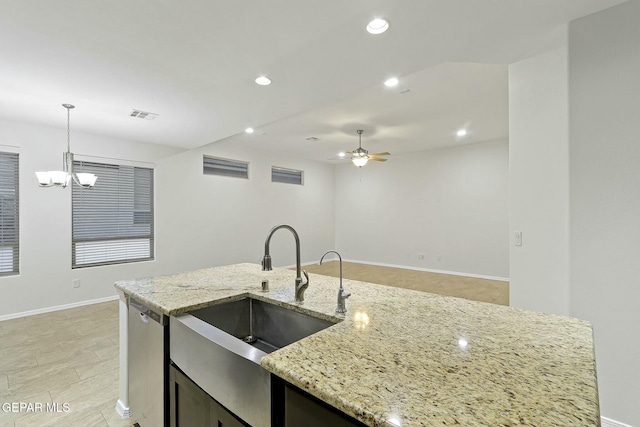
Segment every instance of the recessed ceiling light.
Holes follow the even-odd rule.
[[[465,129],[459,129],[456,133],[457,136],[459,137],[463,137],[467,135],[467,130]]]
[[[258,85],[266,86],[271,84],[272,83],[271,79],[265,76],[260,76],[256,78],[255,81]]]
[[[245,132],[249,134],[254,133],[254,129],[250,127],[249,127],[245,129]]]
[[[367,26],[366,25],[366,30],[371,34],[381,34],[388,30],[389,26],[389,22],[382,18],[376,18],[369,22]]]
[[[397,78],[393,77],[388,79],[384,82],[384,85],[388,87],[393,87],[398,85],[399,81]]]

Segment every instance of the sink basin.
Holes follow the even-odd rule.
[[[270,353],[276,350],[335,324],[328,321],[290,310],[263,301],[249,298],[239,300],[193,311],[190,314],[215,327],[266,353]]]
[[[260,366],[260,360],[265,355],[335,324],[329,321],[291,310],[253,298],[244,298],[170,317],[170,358],[173,363],[212,397],[251,426],[258,427],[271,425],[270,374]]]

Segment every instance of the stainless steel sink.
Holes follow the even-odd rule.
[[[270,426],[270,374],[259,366],[261,358],[269,353],[328,327],[335,323],[251,298],[243,299],[221,304],[170,317],[170,358],[174,364],[217,401],[253,427]]]
[[[334,323],[321,319],[303,314],[252,298],[247,298],[240,300],[222,304],[190,312],[190,314],[219,329],[266,353],[272,352],[332,325]]]

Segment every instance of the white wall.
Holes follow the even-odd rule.
[[[564,315],[569,315],[569,180],[568,165],[569,159],[568,104],[568,59],[566,28],[559,42],[560,46],[549,52],[509,66],[509,222],[510,304],[516,307]],[[517,230],[522,232],[523,239],[522,246],[515,246],[514,234]]]
[[[66,149],[66,129],[21,124],[7,121],[0,121],[0,145],[17,147],[20,158],[20,275],[0,277],[0,316],[91,300],[115,295],[113,284],[115,280],[152,275],[155,271],[156,262],[146,262],[71,270],[71,189],[39,188],[34,171],[60,169],[62,165],[62,154]],[[156,162],[160,159],[177,153],[180,149],[125,141],[74,132],[72,136],[72,151],[77,155],[86,155],[149,162]],[[81,279],[81,288],[73,288],[72,279]]]
[[[640,427],[640,413],[637,408],[640,397],[640,313],[638,309],[640,266],[640,146],[637,135],[638,103],[640,96],[640,2],[629,2],[570,23],[565,46],[510,66],[510,231],[524,231],[522,248],[510,246],[511,302],[514,306],[559,314],[566,314],[591,321],[594,329],[601,409],[603,417]]]
[[[508,141],[499,140],[405,155],[394,155],[384,164],[371,162],[360,170],[349,163],[336,167],[336,214],[336,245],[346,259],[496,277],[508,277]],[[424,259],[418,259],[418,254],[424,254]]]
[[[0,121],[0,145],[17,147],[20,157],[20,275],[0,278],[0,316],[4,316],[108,297],[115,295],[114,282],[118,280],[172,273],[205,267],[241,262],[260,262],[267,233],[275,225],[286,222],[296,228],[300,236],[303,262],[317,261],[324,252],[333,247],[334,225],[333,186],[333,166],[264,151],[239,148],[222,141],[192,151],[76,133],[72,137],[72,150],[75,154],[155,164],[156,260],[152,261],[71,270],[71,189],[39,188],[33,171],[59,169],[62,165],[62,154],[66,147],[66,130]],[[202,153],[211,155],[250,161],[250,181],[202,175]],[[294,239],[288,231],[280,230],[273,236],[271,252],[274,266],[295,264]],[[270,183],[270,165],[305,170],[305,186]],[[81,288],[72,288],[73,279],[81,279]]]
[[[296,229],[300,237],[302,262],[318,261],[324,251],[333,248],[334,224],[333,189],[333,167],[330,165],[288,156],[284,154],[245,148],[226,141],[220,141],[161,161],[157,170],[156,188],[160,189],[156,201],[157,235],[157,259],[161,273],[181,271],[210,266],[246,262],[260,262],[264,249],[264,243],[270,229],[275,225],[286,223]],[[202,171],[203,154],[249,162],[250,180],[206,175]],[[295,247],[293,235],[288,230],[278,230],[271,241],[271,254],[274,267],[295,264]],[[271,182],[271,165],[304,171],[304,186]]]
[[[570,24],[570,111],[571,257],[571,315],[589,320],[594,324],[602,415],[635,426],[640,426],[640,265],[640,140],[638,129],[640,114],[640,2],[632,1],[576,21]]]

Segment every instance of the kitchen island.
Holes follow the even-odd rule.
[[[115,286],[127,296],[170,316],[248,296],[339,323],[263,357],[261,363],[264,369],[345,414],[369,426],[433,426],[452,425],[475,426],[600,426],[593,337],[590,323],[580,320],[351,280],[343,280],[344,288],[353,295],[347,300],[348,311],[344,316],[335,313],[338,278],[312,274],[303,304],[294,302],[294,272],[280,267],[265,273],[257,264],[238,264],[172,275],[117,282]],[[269,279],[270,292],[261,292],[262,279]]]

